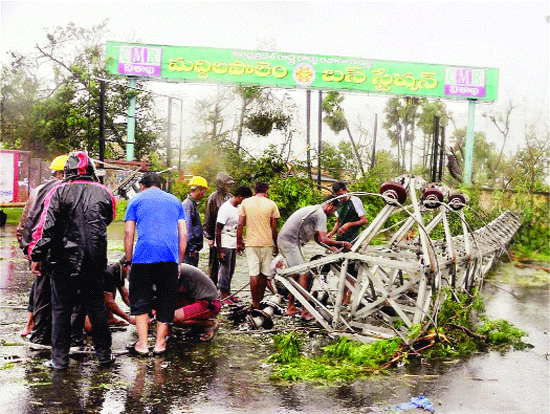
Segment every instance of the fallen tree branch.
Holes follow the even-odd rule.
[[[486,341],[487,337],[483,335],[478,334],[463,326],[451,323],[447,324],[454,328],[462,330],[465,333],[470,336],[479,340]]]

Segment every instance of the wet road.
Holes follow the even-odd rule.
[[[414,364],[391,370],[388,375],[381,375],[344,385],[324,386],[308,383],[288,385],[270,381],[270,366],[264,362],[273,350],[270,335],[253,335],[239,331],[228,322],[222,313],[222,327],[212,342],[204,344],[182,339],[171,341],[167,355],[159,358],[137,358],[121,354],[114,365],[107,368],[99,367],[93,356],[84,353],[73,356],[69,371],[59,373],[50,371],[41,365],[49,356],[49,350],[36,350],[18,335],[26,318],[26,307],[32,276],[13,236],[13,227],[4,227],[0,231],[0,413],[329,413],[381,413],[385,407],[409,401],[411,397],[423,395],[431,400],[437,412],[450,414],[549,413],[549,305],[548,274],[532,268],[519,269],[512,265],[501,265],[494,279],[498,286],[486,284],[484,288],[488,315],[490,319],[504,318],[529,334],[527,341],[536,347],[526,351],[513,351],[502,354],[495,352],[485,353],[466,359],[433,364]],[[110,225],[110,260],[117,260],[122,254],[122,235],[121,224]],[[127,343],[137,338],[134,326],[113,333],[113,349],[122,351]],[[245,262],[239,257],[238,270],[233,282],[233,290],[245,287],[248,281]],[[250,300],[247,286],[238,295],[245,301]],[[203,252],[200,267],[206,268],[207,253]],[[540,281],[539,286],[525,286],[524,281]],[[283,322],[281,317],[275,317],[275,326]]]

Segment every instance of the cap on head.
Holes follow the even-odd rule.
[[[192,187],[201,187],[208,188],[208,184],[206,179],[204,177],[200,176],[193,176],[189,182],[189,186]]]
[[[65,169],[65,165],[67,161],[68,157],[68,155],[62,155],[55,157],[52,161],[49,167],[50,170],[55,171],[62,171]]]
[[[234,179],[230,176],[227,174],[223,172],[218,172],[215,179],[216,186],[231,185],[235,183]]]
[[[95,176],[95,167],[92,161],[85,152],[81,151],[76,152],[71,152],[68,156],[64,169],[64,173],[65,177],[73,176],[78,175],[82,175]]]

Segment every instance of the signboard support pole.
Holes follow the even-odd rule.
[[[129,104],[127,118],[127,131],[126,154],[126,161],[133,161],[134,159],[135,130],[135,116],[136,98],[134,94],[129,100]],[[128,79],[130,88],[136,88],[136,77],[129,77]]]
[[[310,150],[310,144],[311,122],[311,91],[309,88],[306,92],[306,137],[307,143],[306,141],[307,155],[307,164],[309,179],[312,180],[312,174]]]
[[[318,169],[317,180],[318,188],[321,189],[321,168],[322,164],[321,160],[322,150],[322,121],[323,117],[322,108],[322,92],[323,91],[319,90],[319,97],[318,120]]]
[[[171,137],[172,127],[172,109],[173,101],[171,96],[168,99],[167,130],[167,156],[166,160],[167,168],[172,168],[172,141]],[[171,186],[171,174],[168,177],[168,190]]]
[[[465,149],[464,169],[463,182],[464,185],[470,187],[472,184],[473,160],[474,138],[475,110],[476,99],[468,99],[469,107],[468,126],[466,138]]]

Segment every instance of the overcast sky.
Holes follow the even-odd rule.
[[[326,2],[221,1],[167,2],[124,2],[120,1],[59,3],[53,2],[1,2],[1,56],[4,63],[7,50],[15,50],[26,53],[45,39],[45,27],[65,26],[71,21],[82,27],[90,27],[108,18],[111,40],[183,46],[187,45],[217,48],[257,49],[262,45],[267,45],[280,51],[386,60],[499,68],[499,101],[493,105],[479,105],[476,111],[476,129],[485,129],[490,139],[497,141],[500,135],[481,116],[482,112],[503,109],[511,98],[517,107],[515,119],[516,139],[521,139],[523,125],[541,116],[548,126],[550,27],[546,17],[550,15],[550,1],[470,1],[449,2],[392,1],[388,2],[361,1],[353,2],[334,1]],[[354,110],[368,123],[372,121],[372,113],[380,108],[388,98],[356,96],[349,98],[346,112],[354,123],[357,117]],[[459,128],[466,119],[467,104],[448,103],[459,120]],[[179,84],[177,93],[191,92],[193,88]]]

